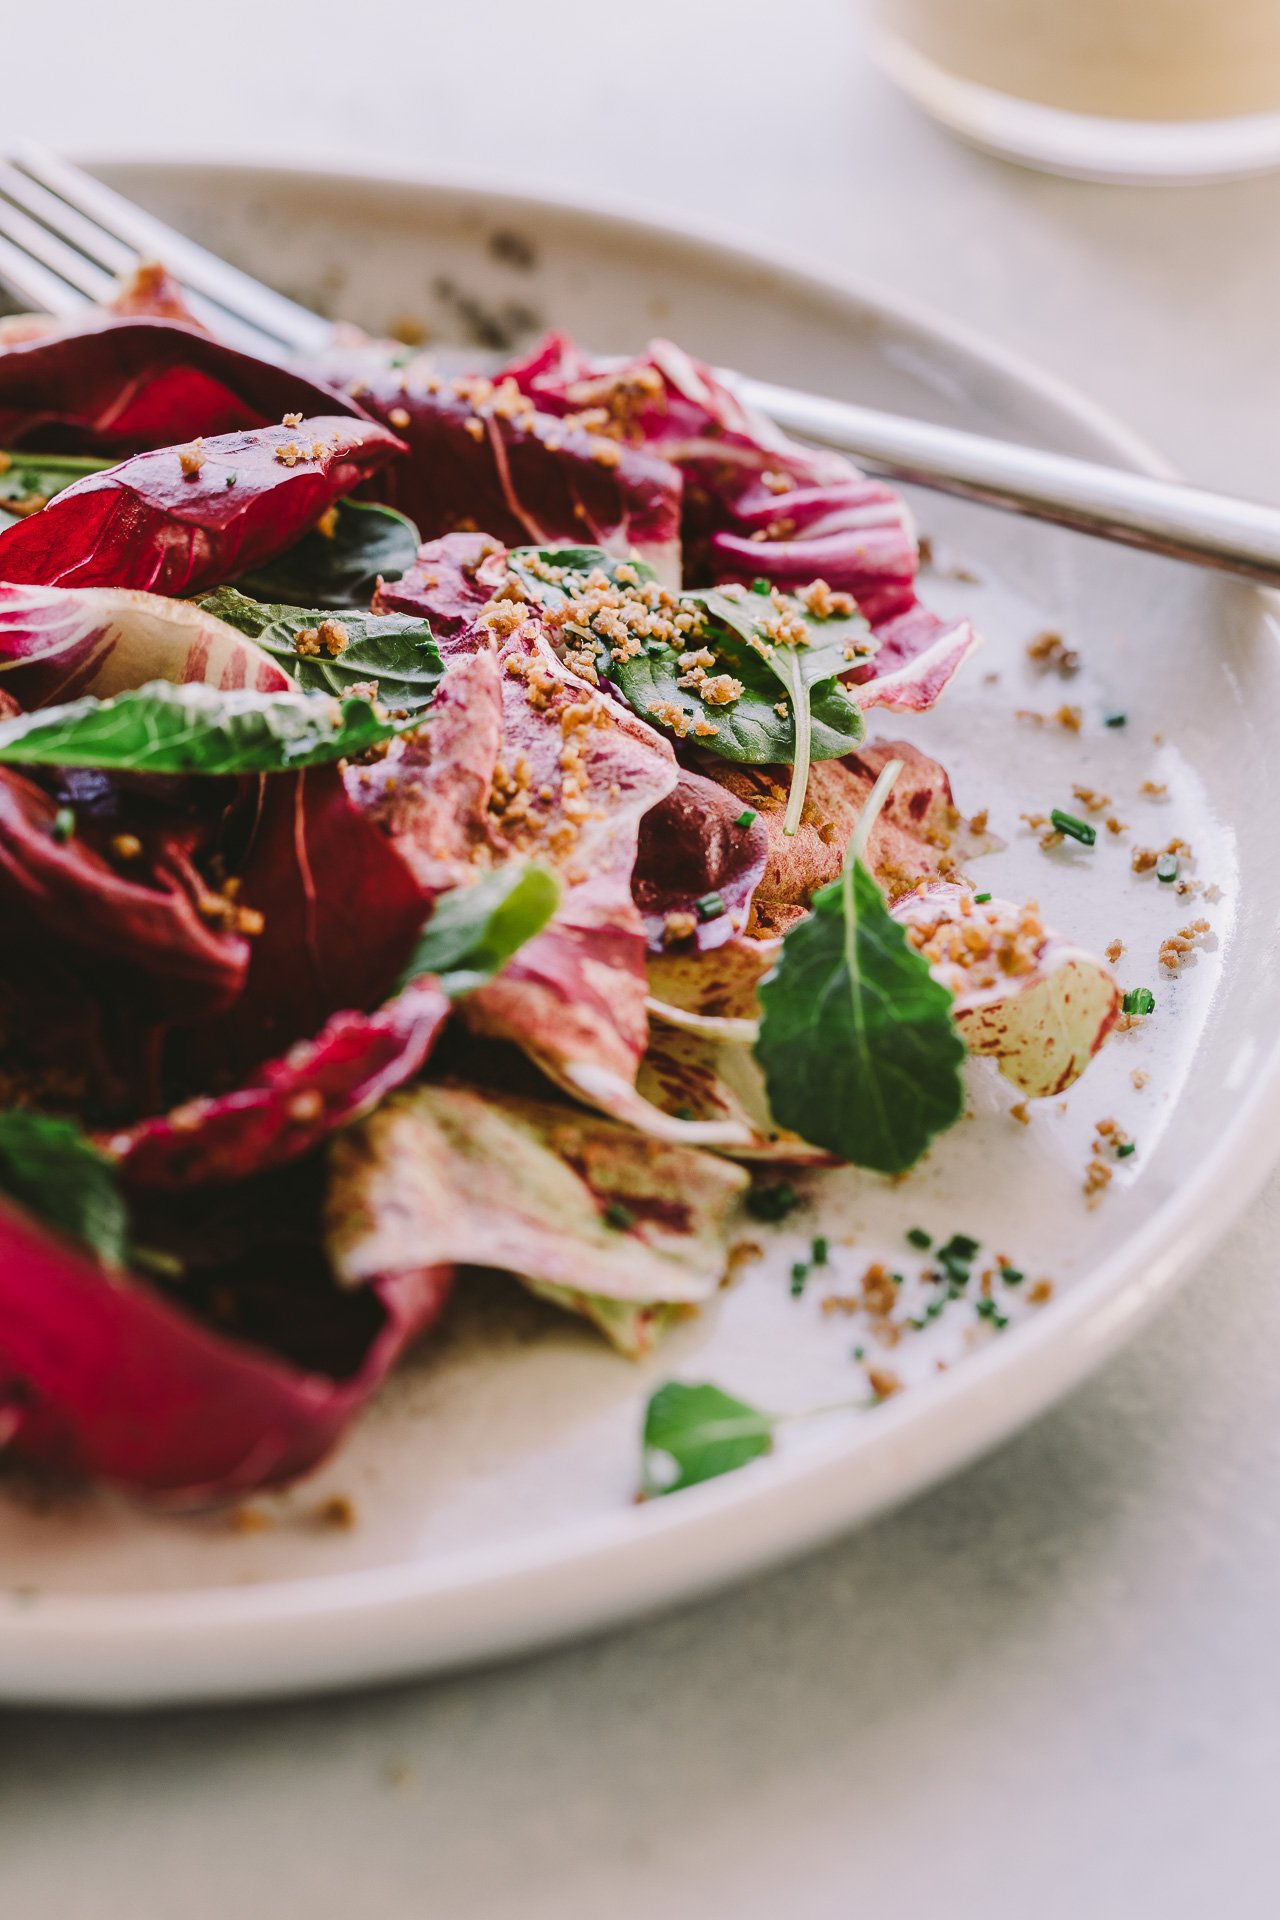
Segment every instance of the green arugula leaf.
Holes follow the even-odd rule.
[[[792,834],[799,824],[811,760],[837,758],[863,739],[862,714],[839,677],[875,649],[867,622],[858,613],[816,619],[797,600],[785,596],[781,608],[772,596],[721,588],[680,595],[679,611],[696,615],[697,626],[675,646],[652,639],[628,659],[612,659],[610,639],[585,619],[564,629],[576,644],[596,651],[599,671],[614,683],[640,718],[679,738],[688,736],[718,756],[746,764],[792,764],[795,773],[783,829]],[[545,606],[561,606],[582,595],[588,576],[596,570],[618,585],[618,567],[626,565],[642,587],[654,579],[653,570],[640,562],[622,563],[601,549],[581,548],[515,549],[508,562],[529,595]],[[711,660],[698,663],[708,680],[727,674],[743,691],[728,703],[704,702],[681,656],[706,653]],[[802,623],[808,643],[781,642],[768,630],[781,613]],[[690,733],[697,722],[714,726],[715,733]]]
[[[761,1025],[753,1053],[764,1073],[770,1108],[777,1122],[850,1162],[886,1173],[904,1172],[919,1158],[935,1135],[957,1121],[963,1109],[962,1064],[966,1049],[951,1019],[951,993],[931,976],[927,961],[911,947],[859,855],[900,764],[889,763],[877,783],[854,832],[841,877],[813,895],[810,915],[787,932],[778,963],[760,985]]]
[[[408,615],[328,611],[280,605],[265,605],[227,586],[200,600],[201,607],[256,641],[303,687],[338,694],[354,683],[377,681],[379,699],[389,706],[418,713],[430,704],[445,668],[428,622]],[[346,645],[333,657],[323,647],[316,653],[300,654],[296,642],[302,632],[318,633],[324,623],[337,621],[346,634]]]
[[[495,977],[519,949],[549,922],[560,900],[559,882],[550,871],[533,864],[511,863],[483,875],[470,886],[453,889],[439,897],[400,984],[427,972],[436,975],[451,999],[475,990]]]
[[[38,453],[23,451],[0,451],[0,511],[11,506],[13,510],[2,515],[6,522],[29,515],[77,480],[111,466],[113,462],[106,458]]]
[[[398,579],[412,564],[422,537],[412,521],[389,507],[344,499],[338,502],[331,535],[314,529],[293,545],[237,582],[244,592],[264,602],[282,606],[308,607],[317,603],[334,608],[368,608],[379,578]]]
[[[131,770],[164,774],[224,775],[293,770],[356,755],[402,731],[407,723],[380,719],[368,699],[299,692],[264,694],[245,689],[225,691],[196,682],[177,685],[159,680],[104,700],[89,697],[0,721],[0,763]]]
[[[55,1230],[89,1247],[105,1265],[120,1266],[125,1259],[129,1218],[112,1163],[93,1146],[73,1122],[23,1109],[0,1112],[0,1191]]]
[[[650,1498],[672,1493],[738,1469],[771,1450],[777,1419],[709,1383],[695,1385],[672,1381],[659,1388],[648,1401],[643,1430],[643,1497]],[[676,1467],[676,1477],[670,1477],[669,1463]]]

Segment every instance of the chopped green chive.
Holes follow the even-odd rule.
[[[1119,1144],[1116,1149],[1116,1154],[1117,1158],[1122,1159],[1132,1155],[1136,1150],[1136,1143],[1131,1141],[1126,1141]]]
[[[944,1311],[946,1303],[945,1298],[932,1300],[926,1308],[924,1317],[926,1321],[935,1319]]]
[[[1009,1286],[1015,1286],[1021,1284],[1025,1278],[1025,1272],[1011,1267],[1000,1267],[1000,1275],[1005,1284]]]
[[[857,1346],[852,1351],[852,1356],[855,1361],[862,1361],[865,1356],[865,1348],[862,1346]]]
[[[675,1110],[674,1117],[682,1121],[693,1121],[696,1116],[693,1108],[687,1105],[679,1107]]]
[[[1096,827],[1061,809],[1053,808],[1050,814],[1050,819],[1054,829],[1086,846],[1093,846],[1096,841]]]
[[[991,901],[992,895],[990,890],[974,894],[974,900],[976,904],[985,904]]]
[[[76,828],[76,815],[74,809],[68,806],[58,807],[53,824],[53,838],[62,845],[73,836]]]
[[[823,1236],[816,1236],[811,1243],[811,1257],[814,1264],[819,1265],[824,1265],[828,1262],[829,1244],[827,1238]]]
[[[236,472],[232,471],[227,474],[224,478],[224,487],[229,488],[233,487],[237,482],[238,476]]]
[[[625,1206],[615,1201],[608,1204],[604,1211],[604,1221],[612,1228],[622,1231],[630,1229],[634,1224],[634,1216]]]
[[[772,582],[763,576],[757,576],[751,583],[752,592],[763,595],[771,594],[772,589]]]
[[[927,1249],[932,1245],[931,1237],[926,1231],[919,1227],[914,1227],[907,1230],[905,1236],[908,1243],[919,1249]]]
[[[792,1264],[790,1278],[790,1292],[793,1299],[802,1296],[809,1273],[809,1268],[806,1263],[799,1261]]]
[[[1180,868],[1180,864],[1176,855],[1165,853],[1158,858],[1155,869],[1157,880],[1166,883],[1171,883],[1177,880]]]
[[[727,910],[726,905],[720,893],[713,890],[695,901],[695,910],[699,919],[705,922],[721,917]]]
[[[1148,1015],[1155,1010],[1155,999],[1153,993],[1146,986],[1126,991],[1122,999],[1122,1010],[1127,1015]]]
[[[904,1276],[898,1272],[891,1272],[890,1279],[893,1285],[899,1287],[904,1284]]]
[[[980,1243],[972,1237],[961,1234],[953,1234],[945,1246],[939,1249],[939,1258],[944,1261],[950,1258],[966,1262],[972,1261],[980,1249]]]
[[[758,817],[757,811],[750,808],[744,808],[740,814],[736,817],[733,823],[736,827],[745,829],[753,825]]]
[[[1109,728],[1121,728],[1127,724],[1127,715],[1119,710],[1105,716],[1104,725]]]
[[[799,1203],[799,1195],[789,1183],[785,1182],[757,1189],[747,1195],[746,1204],[748,1211],[762,1221],[779,1222],[784,1220]]]

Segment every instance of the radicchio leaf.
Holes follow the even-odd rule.
[[[199,682],[224,690],[243,688],[263,692],[288,691],[290,677],[261,650],[219,619],[188,603],[126,589],[76,589],[0,584],[0,687],[14,695],[21,706],[32,709],[91,695],[104,698],[151,681]]]
[[[488,858],[492,850],[488,805],[502,740],[502,689],[496,657],[487,653],[456,657],[443,676],[433,704],[430,725],[408,735],[397,758],[349,768],[346,775],[346,788],[354,804],[394,847],[428,897],[469,881],[478,863]]]
[[[333,1016],[314,1039],[300,1041],[286,1054],[263,1065],[232,1093],[199,1098],[107,1138],[101,1144],[117,1161],[131,1190],[174,1190],[244,1178],[306,1154],[337,1128],[360,1117],[422,1067],[449,1014],[449,999],[433,980],[418,980],[373,1014],[344,1011]]]
[[[976,903],[964,886],[939,883],[902,898],[891,910],[912,943],[930,961],[932,974],[953,993],[953,1019],[970,1053],[993,1056],[1001,1072],[1026,1096],[1040,1098],[1060,1094],[1079,1077],[1115,1025],[1120,1013],[1120,994],[1112,975],[1099,959],[1045,928],[1035,906],[1018,907],[1002,899]]]
[[[283,1485],[317,1464],[376,1389],[407,1344],[437,1319],[449,1295],[450,1271],[424,1267],[373,1276],[359,1297],[341,1293],[320,1274],[306,1309],[313,1320],[328,1315],[334,1322],[333,1346],[343,1363],[331,1373],[283,1359],[263,1346],[213,1330],[139,1280],[106,1274],[92,1259],[59,1242],[16,1211],[0,1204],[0,1421],[14,1451],[33,1462],[102,1480],[126,1489],[191,1504],[236,1498],[258,1488]]]
[[[769,846],[768,833],[758,813],[719,783],[682,767],[675,788],[645,814],[639,830],[631,892],[642,915],[651,952],[688,941],[703,952],[720,946],[746,925],[754,892],[764,872]]]
[[[651,341],[647,354],[629,362],[592,359],[565,336],[552,334],[524,361],[507,374],[543,411],[565,414],[588,408],[602,410],[605,431],[640,442],[678,467],[685,481],[683,524],[686,583],[736,581],[747,586],[759,577],[790,593],[821,578],[831,589],[851,593],[881,644],[881,655],[855,672],[858,706],[916,710],[932,704],[977,640],[967,619],[944,622],[920,607],[915,597],[916,543],[909,510],[893,489],[862,474],[841,454],[804,447],[749,410],[703,365],[667,340]]]
[[[621,445],[574,424],[539,414],[510,382],[497,388],[481,377],[448,381],[412,370],[376,375],[355,379],[348,390],[372,416],[389,424],[409,446],[411,458],[379,482],[378,496],[411,516],[427,539],[475,527],[509,544],[547,545],[572,540],[590,542],[624,558],[636,552],[669,583],[678,584],[680,573],[679,514],[681,480],[668,461],[644,449]]]
[[[350,800],[338,767],[318,767],[303,773],[263,778],[254,797],[247,845],[235,861],[241,903],[262,913],[263,929],[254,937],[246,986],[210,1044],[209,1066],[230,1064],[236,1073],[314,1032],[337,1010],[377,1008],[394,990],[409,960],[432,898],[395,847]]]
[[[0,354],[0,445],[34,445],[124,455],[203,436],[224,435],[273,423],[292,412],[319,417],[360,412],[345,395],[299,372],[258,359],[215,340],[190,322],[134,312],[125,315],[100,313],[75,326],[44,330],[24,340],[12,339]]]
[[[296,424],[222,435],[187,447],[170,446],[135,456],[119,466],[77,481],[38,513],[0,532],[0,580],[50,586],[131,587],[168,594],[196,593],[242,573],[291,544],[337,500],[403,450],[402,443],[375,422],[319,416]]]
[[[757,810],[770,842],[767,864],[755,891],[750,932],[762,934],[785,933],[807,910],[814,892],[840,874],[844,849],[880,771],[890,759],[901,760],[904,769],[871,833],[866,863],[891,896],[954,867],[963,855],[984,843],[968,833],[954,804],[946,770],[908,743],[876,741],[843,758],[814,765],[800,826],[793,837],[783,833],[783,817],[788,795],[785,768],[752,769],[707,762],[704,770],[743,804]]]
[[[615,1340],[625,1333],[628,1351],[652,1338],[652,1322],[595,1310],[591,1299],[650,1309],[657,1303],[691,1303],[711,1297],[725,1272],[727,1215],[748,1184],[742,1172],[693,1148],[641,1143],[626,1127],[566,1108],[455,1086],[430,1085],[397,1097],[335,1143],[328,1213],[330,1253],[339,1276],[352,1283],[394,1265],[445,1261],[504,1269],[566,1306],[589,1315]]]
[[[545,1072],[578,1097],[660,1137],[712,1144],[737,1135],[696,1128],[660,1113],[635,1093],[635,1076],[647,1035],[644,926],[630,892],[640,820],[676,785],[678,773],[670,748],[655,732],[562,665],[538,622],[509,603],[494,620],[475,616],[506,578],[505,554],[466,536],[454,536],[424,546],[414,571],[396,589],[396,604],[428,615],[438,636],[446,624],[454,629],[441,643],[446,657],[496,657],[497,679],[487,681],[501,702],[501,758],[493,769],[494,799],[484,831],[489,860],[528,856],[551,867],[561,881],[561,904],[550,925],[523,948],[496,981],[469,997],[462,1012],[473,1030],[519,1044]]]
[[[99,825],[91,802],[72,809],[76,829],[64,837],[57,831],[61,799],[9,769],[0,769],[0,921],[16,945],[42,938],[81,955],[112,961],[148,979],[152,996],[163,982],[162,1004],[182,1008],[189,1019],[227,1008],[245,981],[249,949],[245,940],[214,925],[200,910],[208,891],[198,874],[193,856],[207,832],[198,819],[135,805],[122,817],[113,809]],[[126,863],[111,857],[111,843],[123,824],[139,849]]]

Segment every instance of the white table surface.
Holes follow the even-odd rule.
[[[0,1714],[0,1909],[35,1920],[352,1920],[536,1920],[892,1916],[1040,1920],[1248,1920],[1280,1911],[1280,1865],[1272,1837],[1280,1741],[1280,1405],[1278,1401],[1280,1180],[1163,1318],[1100,1377],[992,1459],[837,1548],[738,1593],[578,1649],[438,1684],[293,1707],[124,1718]],[[646,0],[648,4],[405,0],[47,1],[6,8],[0,42],[10,128],[70,146],[448,165],[723,219],[941,307],[1077,382],[1203,481],[1280,496],[1280,179],[1192,191],[1114,190],[1043,179],[966,152],[918,117],[869,67],[850,0]]]

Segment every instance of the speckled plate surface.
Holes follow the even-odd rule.
[[[1226,1228],[1271,1164],[1280,1116],[1280,864],[1276,859],[1280,670],[1275,619],[1264,598],[1230,582],[923,494],[914,503],[934,552],[921,591],[939,611],[969,611],[987,639],[934,714],[875,731],[908,735],[946,763],[963,809],[987,808],[1005,847],[971,870],[998,894],[1039,899],[1048,922],[1098,950],[1120,940],[1120,982],[1154,989],[1158,1010],[1141,1028],[1117,1035],[1077,1088],[1018,1123],[1013,1090],[982,1062],[970,1067],[970,1113],[905,1183],[846,1172],[815,1175],[783,1228],[742,1227],[762,1250],[721,1297],[637,1370],[588,1332],[495,1280],[466,1289],[444,1333],[410,1361],[333,1461],[299,1488],[229,1517],[147,1515],[107,1495],[40,1498],[16,1475],[0,1483],[0,1697],[89,1704],[239,1698],[363,1682],[488,1657],[589,1630],[731,1580],[830,1536],[949,1472],[1032,1417],[1110,1353]],[[472,186],[276,170],[152,164],[104,167],[114,183],[290,292],[378,329],[414,320],[442,339],[502,346],[557,322],[603,350],[632,348],[660,329],[710,359],[786,381],[1135,466],[1158,464],[1122,429],[1052,380],[947,326],[722,239]],[[788,1425],[773,1457],[702,1489],[635,1506],[643,1400],[663,1377],[705,1378],[776,1410],[865,1396],[868,1364],[893,1372],[906,1389],[880,1405]],[[897,1319],[919,1318],[923,1298],[905,1228],[968,1233],[1028,1275],[997,1298],[1003,1331],[961,1301],[901,1338],[841,1305],[877,1258],[904,1273]],[[1045,853],[1020,816],[1075,802],[1075,786],[1106,794],[1123,832]],[[1093,1208],[1081,1191],[1097,1122],[1107,1118],[1137,1142]],[[1132,849],[1188,842],[1187,893],[1131,870]],[[1027,642],[1046,627],[1061,632],[1081,663],[1070,679],[1027,659]],[[791,1264],[821,1232],[832,1251],[798,1299],[787,1285]],[[1158,963],[1166,937],[1200,918],[1209,922],[1176,975]],[[1079,731],[1052,717],[1078,708]]]

